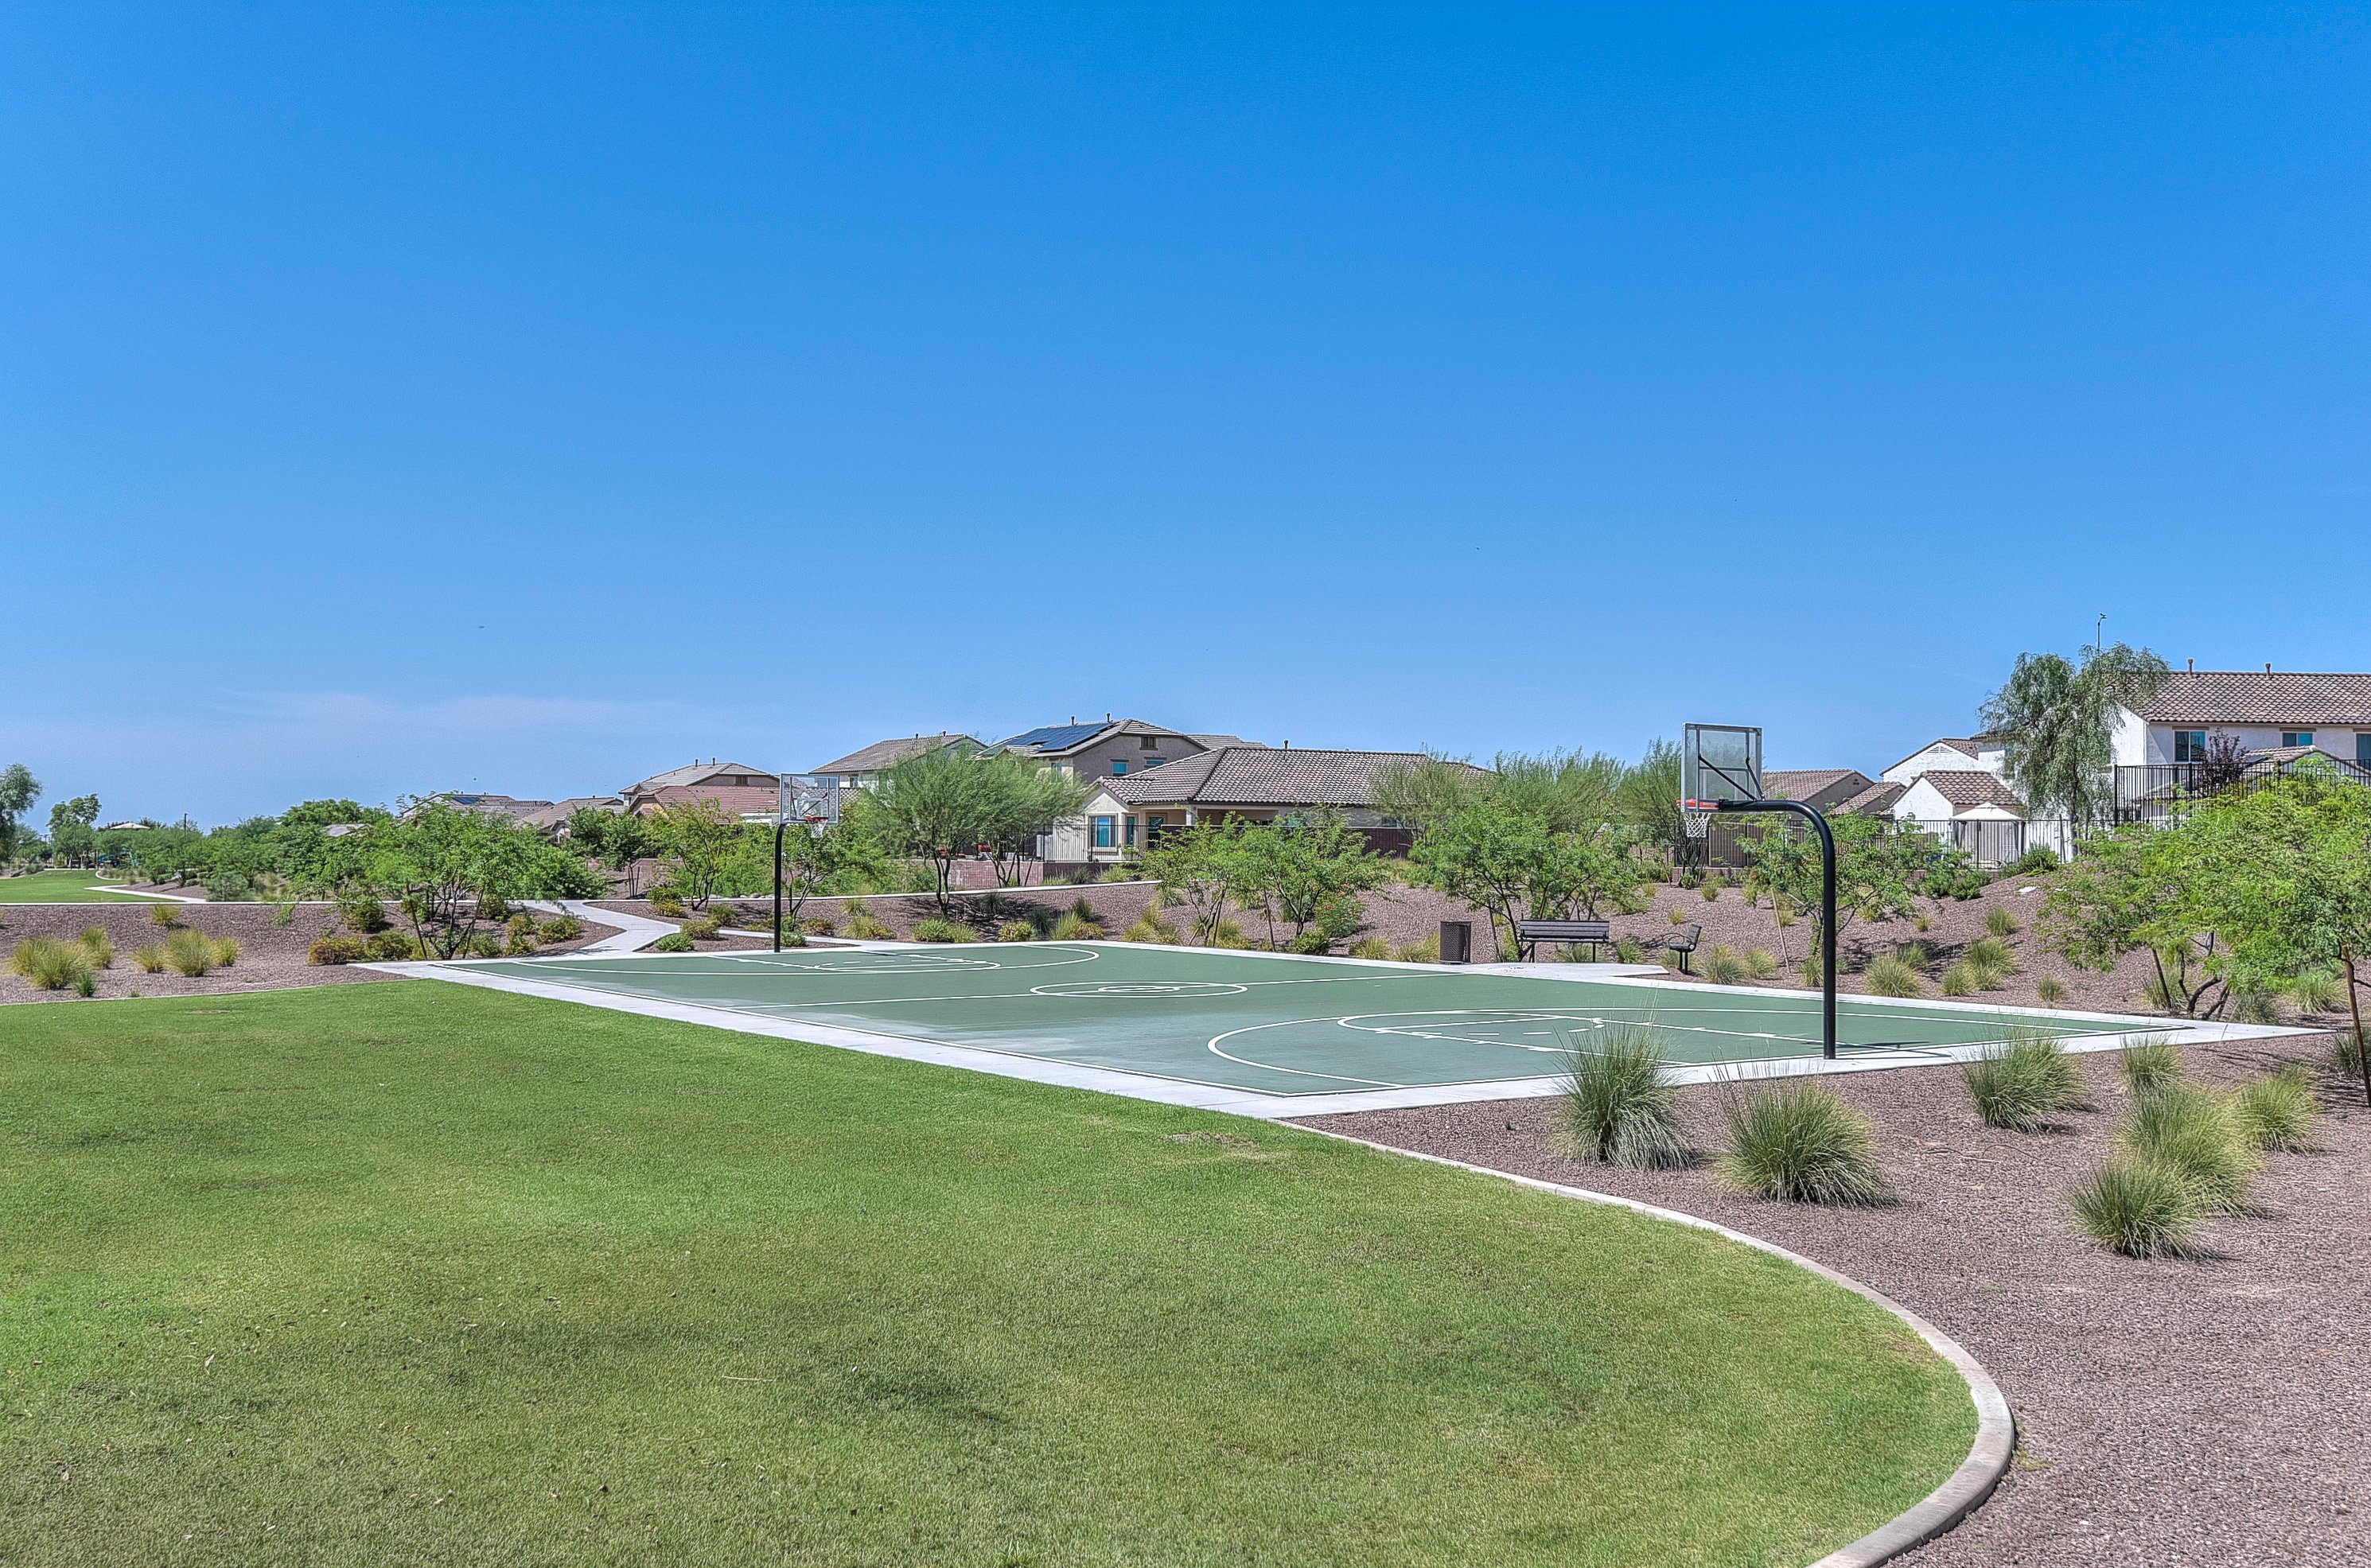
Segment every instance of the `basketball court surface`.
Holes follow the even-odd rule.
[[[939,945],[883,944],[804,950],[373,965],[383,970],[1173,1102],[1270,1116],[1554,1092],[1569,1055],[1617,1023],[1651,1027],[1681,1081],[1967,1059],[2019,1025],[2049,1029],[2072,1049],[2110,1048],[2134,1035],[2205,1039],[2282,1031],[2111,1015],[1851,997],[1839,998],[1839,1061],[1822,1062],[1819,995],[1648,979],[1598,965],[1444,966],[1098,942]]]

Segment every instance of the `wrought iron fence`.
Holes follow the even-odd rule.
[[[2324,770],[2339,782],[2371,786],[2371,769],[2323,753],[2315,753],[2308,760],[2297,757],[2271,758],[2243,755],[2232,759],[2179,763],[2119,766],[2114,768],[2112,807],[2113,822],[2157,822],[2177,817],[2200,801],[2227,791],[2250,792],[2296,772],[2302,763]]]

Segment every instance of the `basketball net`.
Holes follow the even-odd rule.
[[[1701,839],[1707,837],[1710,823],[1715,813],[1713,808],[1698,806],[1693,803],[1683,803],[1682,808],[1685,835],[1691,838]]]

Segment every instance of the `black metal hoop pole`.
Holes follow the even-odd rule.
[[[778,818],[774,837],[772,941],[772,951],[778,953],[781,951],[783,876],[782,859],[785,823],[778,806]]]
[[[1829,1060],[1837,1056],[1836,921],[1836,854],[1832,829],[1824,815],[1813,807],[1799,801],[1774,799],[1718,802],[1716,809],[1722,813],[1794,813],[1810,822],[1821,842],[1822,860],[1822,969],[1823,1025],[1822,1055]]]

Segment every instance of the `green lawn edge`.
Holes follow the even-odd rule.
[[[254,995],[10,1008],[0,1053],[0,1557],[17,1562],[201,1562],[269,1544],[274,1560],[804,1562],[1804,1562],[1880,1524],[1937,1486],[1965,1456],[1976,1424],[1964,1382],[1897,1318],[1786,1261],[1704,1232],[1271,1124],[518,997],[418,982]]]

